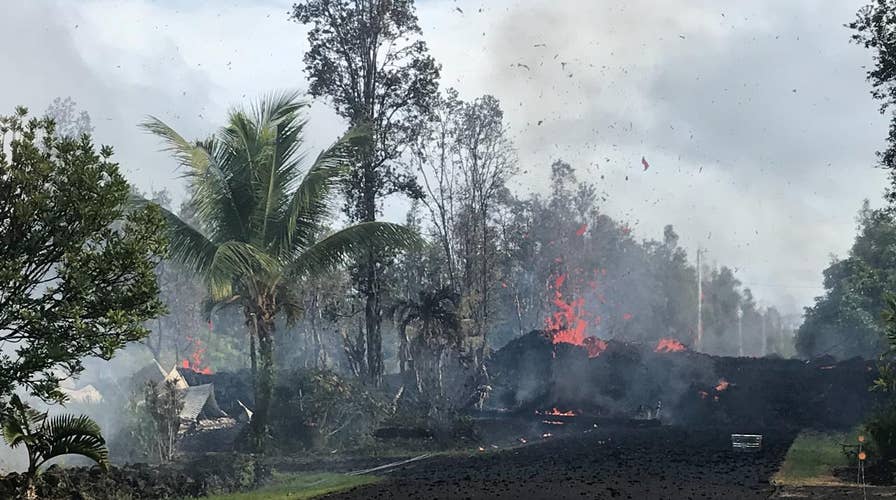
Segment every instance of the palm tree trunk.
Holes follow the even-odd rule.
[[[256,322],[256,334],[258,341],[258,364],[255,385],[255,409],[251,423],[253,446],[256,452],[264,452],[269,430],[269,416],[274,384],[273,336],[275,327],[272,315],[262,313]]]
[[[246,308],[244,312],[248,319],[246,324],[249,328],[250,353],[250,367],[251,381],[253,392],[256,388],[257,372],[256,341],[255,341],[258,329],[257,320],[258,322],[257,315]]]

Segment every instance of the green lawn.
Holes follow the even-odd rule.
[[[275,473],[271,483],[255,491],[205,497],[209,500],[295,500],[308,499],[327,494],[378,481],[378,477],[366,475],[349,476],[344,474],[328,473],[301,473],[281,474]]]
[[[848,465],[841,443],[856,443],[858,432],[842,433],[823,433],[808,431],[804,431],[793,442],[778,473],[774,476],[774,481],[779,484],[792,485],[816,485],[838,483],[837,479],[831,475],[832,468]]]

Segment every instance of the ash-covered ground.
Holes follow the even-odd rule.
[[[539,441],[511,449],[474,455],[444,456],[411,463],[388,472],[382,482],[326,497],[336,499],[355,499],[368,498],[391,499],[411,498],[420,499],[543,499],[578,498],[663,499],[674,498],[753,499],[768,498],[777,492],[770,481],[796,434],[787,431],[765,430],[763,450],[753,453],[732,451],[730,434],[737,429],[705,428],[609,426]]]
[[[805,427],[841,429],[856,425],[875,402],[867,388],[876,373],[872,363],[860,360],[841,362],[821,358],[812,362],[767,358],[721,358],[689,351],[659,352],[652,346],[610,341],[600,355],[589,358],[585,349],[565,344],[554,344],[539,332],[533,332],[494,354],[489,367],[493,375],[494,388],[489,409],[475,416],[483,445],[479,453],[447,455],[414,462],[383,472],[384,481],[335,495],[327,498],[463,498],[554,499],[558,498],[685,499],[708,498],[729,499],[804,496],[823,492],[826,498],[861,498],[862,491],[848,488],[813,491],[777,487],[771,482],[795,436]],[[734,451],[730,435],[737,433],[762,434],[762,448],[755,452]]]

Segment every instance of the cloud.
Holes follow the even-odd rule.
[[[697,244],[708,249],[711,260],[734,267],[760,300],[795,313],[820,293],[821,273],[832,253],[845,255],[854,234],[854,216],[864,198],[880,199],[885,174],[873,167],[887,127],[865,84],[863,65],[870,64],[870,53],[849,43],[849,31],[842,25],[852,19],[861,2],[842,2],[821,11],[814,2],[662,2],[637,1],[536,2],[490,2],[480,15],[476,2],[462,3],[464,19],[430,3],[420,7],[429,41],[444,67],[444,80],[457,82],[467,97],[490,92],[502,100],[528,175],[521,188],[544,191],[552,159],[562,157],[577,166],[580,176],[596,182],[609,196],[604,209],[612,215],[633,221],[641,237],[660,238],[664,224],[674,224],[693,257]],[[650,160],[651,170],[642,172],[640,157]],[[452,30],[434,30],[447,17]]]
[[[820,292],[821,272],[832,253],[844,255],[854,235],[854,215],[864,197],[878,199],[886,178],[872,166],[887,129],[868,93],[863,66],[870,64],[870,53],[849,43],[846,24],[862,2],[838,2],[820,9],[814,1],[697,2],[508,0],[442,2],[419,0],[418,13],[430,48],[443,67],[443,85],[457,87],[466,99],[489,93],[501,98],[526,174],[515,185],[522,192],[546,190],[550,162],[559,157],[575,164],[581,177],[596,182],[608,197],[603,210],[633,224],[639,237],[660,237],[664,224],[673,224],[693,256],[697,244],[709,249],[710,258],[737,268],[739,277],[752,286],[757,298],[795,312]],[[222,123],[229,107],[275,89],[308,88],[302,70],[306,41],[304,28],[287,19],[291,0],[247,3],[83,0],[19,2],[0,19],[1,65],[7,70],[0,84],[0,113],[22,103],[42,112],[55,96],[70,96],[92,115],[98,141],[114,145],[125,172],[143,189],[167,187],[179,197],[184,193],[172,159],[158,151],[159,143],[135,127],[148,114],[156,115],[190,137],[204,137]],[[309,150],[322,148],[344,131],[344,123],[321,102],[311,107]],[[640,165],[642,155],[652,164],[645,173]]]

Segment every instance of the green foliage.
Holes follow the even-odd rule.
[[[325,446],[336,446],[357,445],[370,438],[377,425],[388,413],[389,405],[383,396],[366,388],[355,380],[345,378],[329,370],[313,369],[307,370],[301,369],[282,376],[275,392],[272,414],[272,428],[274,440],[281,451],[292,451],[298,449],[313,449]]]
[[[166,249],[162,214],[154,204],[127,212],[129,188],[116,163],[111,161],[112,149],[105,145],[97,151],[87,134],[74,138],[57,135],[52,120],[28,118],[25,108],[17,108],[15,115],[0,118],[0,243],[0,346],[5,347],[0,355],[0,403],[18,386],[24,386],[30,393],[45,400],[62,399],[57,390],[59,379],[81,372],[83,357],[96,356],[108,359],[128,342],[139,340],[149,334],[144,322],[162,313],[154,269]]]
[[[172,460],[175,456],[178,433],[181,423],[180,414],[184,406],[184,395],[172,381],[166,381],[162,384],[148,382],[143,391],[143,397],[146,411],[151,423],[151,429],[154,443],[153,447],[160,462],[165,462]]]
[[[80,455],[95,461],[105,469],[108,465],[108,453],[99,426],[91,419],[83,414],[79,416],[66,414],[49,417],[46,413],[39,412],[21,401],[17,394],[10,398],[9,404],[0,417],[4,441],[12,448],[24,445],[27,450],[29,461],[28,475],[32,478],[38,474],[41,466],[53,458],[70,454]]]
[[[290,325],[299,317],[302,307],[294,285],[301,279],[327,272],[351,256],[363,255],[373,246],[385,248],[402,248],[416,244],[417,234],[399,225],[376,222],[361,223],[322,237],[323,224],[329,213],[329,197],[332,189],[346,171],[358,133],[351,132],[318,157],[302,176],[304,122],[301,111],[306,105],[293,93],[271,95],[249,110],[236,109],[229,114],[227,126],[207,140],[191,143],[158,119],[152,117],[143,126],[163,140],[184,169],[191,195],[190,205],[195,211],[195,227],[166,211],[173,255],[205,280],[212,300],[221,306],[237,305],[242,308],[252,336],[258,340],[258,366],[253,423],[254,447],[262,450],[268,431],[268,413],[274,382],[273,336],[276,316],[283,314]]]
[[[122,422],[118,432],[111,441],[110,448],[115,461],[128,462],[146,461],[157,462],[169,462],[175,457],[178,434],[181,425],[180,414],[184,405],[184,394],[170,380],[160,384],[149,381],[142,387],[136,388],[124,403],[124,407],[118,410]]]
[[[423,195],[414,175],[399,168],[398,160],[420,131],[416,123],[431,110],[438,89],[439,66],[429,54],[416,17],[413,0],[397,0],[386,2],[369,2],[361,0],[303,0],[294,4],[292,18],[308,26],[309,49],[304,58],[312,96],[329,99],[338,114],[355,127],[363,127],[368,132],[350,164],[350,173],[343,178],[344,211],[350,221],[370,222],[378,219],[383,198],[391,194],[403,193],[413,199],[420,199]],[[371,384],[378,385],[384,372],[381,324],[385,292],[382,277],[388,268],[392,250],[371,242],[365,255],[355,259],[352,276],[355,286],[364,298],[364,327],[355,346],[362,346],[363,359],[353,364]]]
[[[876,453],[877,457],[884,461],[896,460],[896,404],[890,403],[874,411],[865,423],[865,427],[871,437],[873,446]]]
[[[420,291],[417,300],[400,300],[393,308],[393,316],[398,324],[399,336],[401,344],[400,353],[403,363],[414,376],[415,384],[404,388],[410,391],[415,388],[416,396],[420,397],[435,411],[444,411],[447,403],[443,383],[443,357],[451,350],[459,350],[463,339],[458,311],[461,296],[449,288],[443,288],[433,291]]]
[[[896,459],[896,295],[888,292],[883,295],[884,305],[881,315],[884,331],[882,337],[887,343],[888,347],[880,356],[878,367],[878,376],[871,386],[871,390],[885,393],[887,398],[880,407],[875,410],[866,422],[865,426],[872,438],[875,448],[882,459],[888,461]]]
[[[892,205],[896,200],[896,113],[892,107],[896,102],[896,0],[873,0],[859,10],[855,20],[846,26],[854,30],[851,40],[873,52],[874,65],[867,72],[867,79],[872,85],[871,95],[881,102],[880,111],[882,115],[889,112],[890,122],[886,149],[877,154],[881,166],[889,170],[890,184],[885,195]]]
[[[824,272],[825,294],[817,299],[812,307],[806,308],[804,321],[797,333],[796,345],[801,356],[808,357],[829,354],[842,358],[857,356],[868,358],[876,357],[886,349],[886,332],[880,313],[886,309],[885,296],[888,291],[896,289],[896,225],[889,214],[880,210],[871,210],[866,202],[858,216],[858,234],[847,258],[834,261]]]

